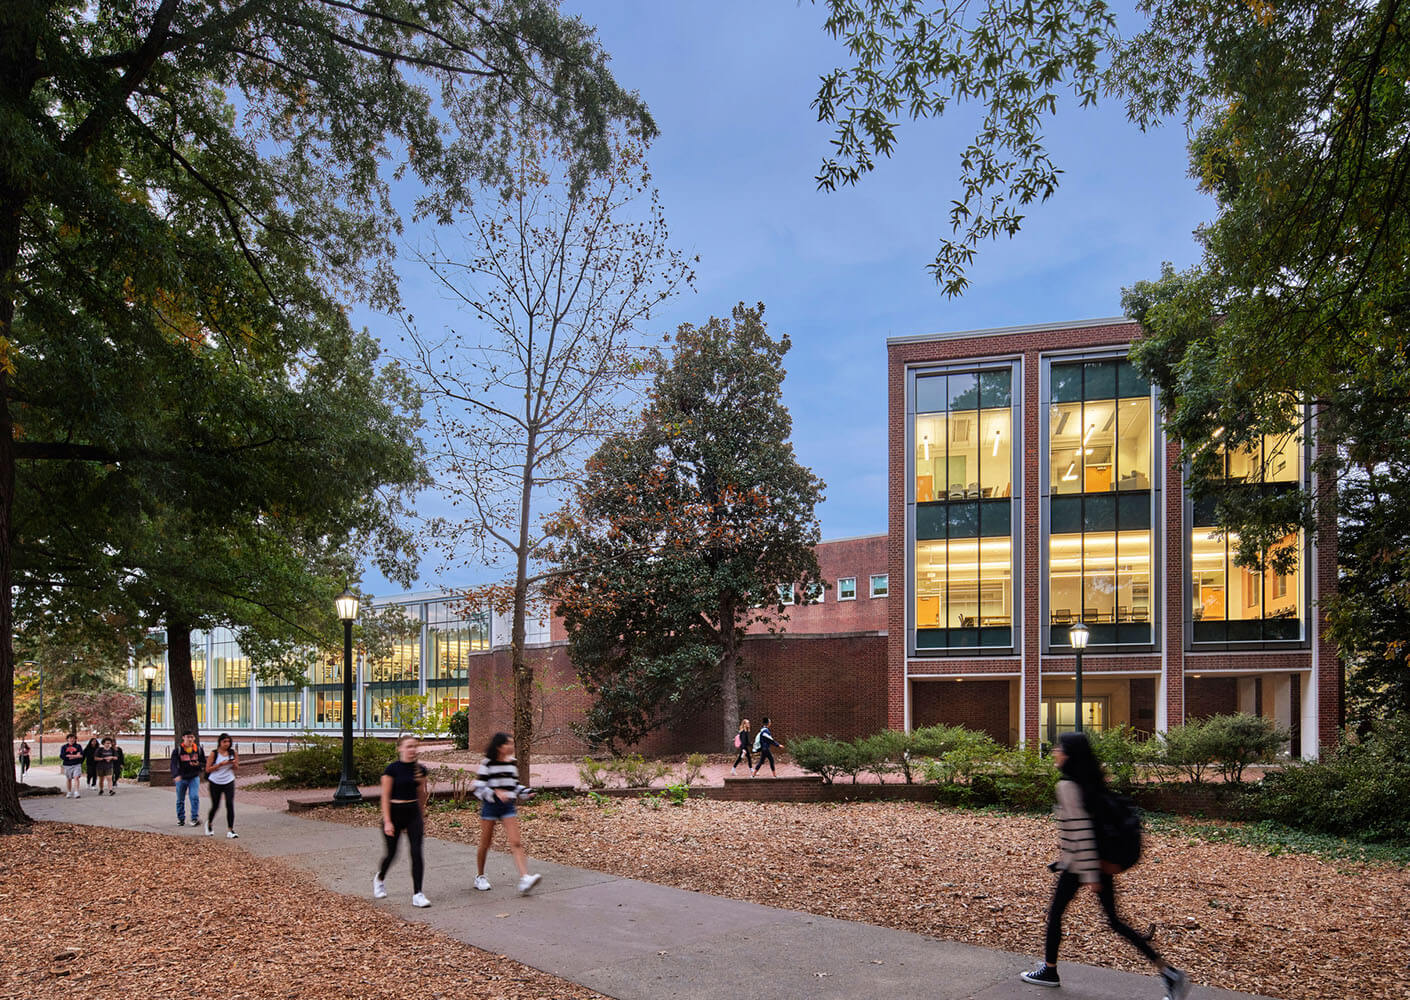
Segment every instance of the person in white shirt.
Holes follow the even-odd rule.
[[[229,733],[221,733],[217,740],[217,745],[208,759],[206,770],[210,803],[209,813],[205,826],[205,835],[214,836],[213,823],[223,796],[226,806],[227,838],[234,839],[239,836],[234,829],[234,798],[236,771],[238,767],[238,755],[233,746],[233,741]]]

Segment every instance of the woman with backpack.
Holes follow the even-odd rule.
[[[748,769],[752,770],[753,765],[752,746],[753,736],[749,720],[745,718],[741,720],[738,732],[735,738],[734,744],[737,749],[737,755],[731,770],[731,775],[735,774],[737,767],[741,760],[745,760]]]
[[[769,717],[763,717],[761,727],[755,738],[753,749],[759,756],[757,764],[751,772],[751,776],[757,776],[767,759],[772,774],[776,778],[776,769],[771,747],[779,745],[774,738],[770,728],[770,721]]]
[[[1031,972],[1022,973],[1023,981],[1049,987],[1061,986],[1056,964],[1064,912],[1083,884],[1089,886],[1098,897],[1110,928],[1120,934],[1158,968],[1166,987],[1166,1000],[1183,1000],[1189,990],[1188,980],[1180,970],[1168,965],[1149,943],[1149,937],[1141,935],[1119,919],[1115,903],[1113,874],[1101,862],[1093,815],[1099,815],[1109,794],[1102,769],[1084,732],[1061,733],[1052,755],[1061,775],[1056,788],[1056,811],[1060,832],[1060,854],[1052,867],[1059,873],[1047,917],[1044,962]]]

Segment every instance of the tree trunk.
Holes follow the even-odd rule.
[[[738,732],[740,719],[740,703],[738,686],[739,664],[739,637],[734,626],[734,611],[726,604],[721,606],[719,626],[723,649],[720,673],[720,689],[722,705],[723,746],[731,747]]]
[[[196,695],[191,665],[191,627],[179,622],[167,621],[168,690],[170,694],[174,739],[179,740],[182,734],[188,730],[199,737]]]
[[[525,649],[525,620],[527,609],[528,534],[530,525],[532,479],[536,452],[534,432],[530,430],[527,441],[522,479],[519,536],[519,542],[515,551],[516,565],[511,631],[511,658],[514,684],[513,735],[516,748],[519,784],[529,785],[534,730],[533,715],[533,667],[528,661]]]

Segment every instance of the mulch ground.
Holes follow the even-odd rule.
[[[1053,878],[1043,868],[1056,854],[1056,831],[1050,818],[952,811],[900,803],[830,805],[691,801],[680,807],[652,807],[635,798],[599,804],[572,798],[523,807],[526,848],[533,857],[707,893],[1034,955],[1040,953],[1046,904]],[[1141,932],[1155,925],[1157,949],[1198,983],[1297,1000],[1333,997],[1405,1000],[1410,952],[1410,876],[1402,869],[1289,854],[1271,856],[1253,848],[1164,835],[1150,835],[1142,864],[1118,879],[1118,904],[1126,920]],[[1137,953],[1107,929],[1095,897],[1084,892],[1068,911],[1061,958],[1142,973],[1151,971]],[[427,835],[473,843],[478,826],[464,810],[432,810]],[[329,809],[302,814],[310,818],[355,823],[373,823],[370,811]]]
[[[219,997],[223,1000],[344,1000],[436,1000],[443,997],[598,1000],[596,993],[380,912],[371,902],[332,893],[288,867],[207,842],[126,831],[47,823],[37,824],[30,833],[0,838],[0,998],[93,1000],[100,997],[172,1000]]]

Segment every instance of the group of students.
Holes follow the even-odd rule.
[[[97,794],[116,795],[115,787],[122,773],[125,755],[113,737],[93,738],[85,745],[79,743],[76,733],[70,732],[59,752],[67,798],[79,798],[86,771],[88,787],[97,787]],[[27,743],[21,743],[21,778],[28,768],[30,756]]]
[[[186,731],[172,753],[170,767],[176,790],[176,805],[177,827],[186,825],[186,811],[189,802],[190,826],[200,826],[199,790],[202,777],[207,781],[209,802],[209,812],[204,824],[204,831],[207,836],[214,836],[214,823],[223,798],[227,825],[226,838],[237,839],[238,835],[234,828],[234,802],[235,782],[239,761],[231,736],[227,733],[219,734],[215,748],[207,755],[192,732]]]
[[[758,734],[752,734],[750,720],[746,718],[741,719],[739,730],[735,738],[734,745],[737,750],[736,758],[730,772],[734,775],[741,760],[746,761],[751,777],[757,776],[766,760],[772,775],[776,776],[775,763],[772,752],[772,747],[782,745],[774,739],[771,729],[769,717],[764,716]],[[754,765],[753,754],[759,754],[758,766]]]
[[[423,852],[425,807],[429,797],[429,772],[418,760],[420,746],[417,737],[405,736],[398,741],[398,759],[389,764],[381,778],[381,824],[385,848],[383,857],[372,883],[374,898],[386,898],[386,878],[403,832],[407,836],[413,885],[412,905],[419,907],[431,906],[423,890],[424,865]],[[512,737],[502,732],[494,734],[486,747],[470,791],[480,802],[480,832],[474,888],[485,892],[493,887],[484,872],[496,822],[503,827],[511,855],[520,875],[516,889],[521,896],[535,888],[542,876],[528,871],[516,805],[532,797],[535,790],[518,782]]]

